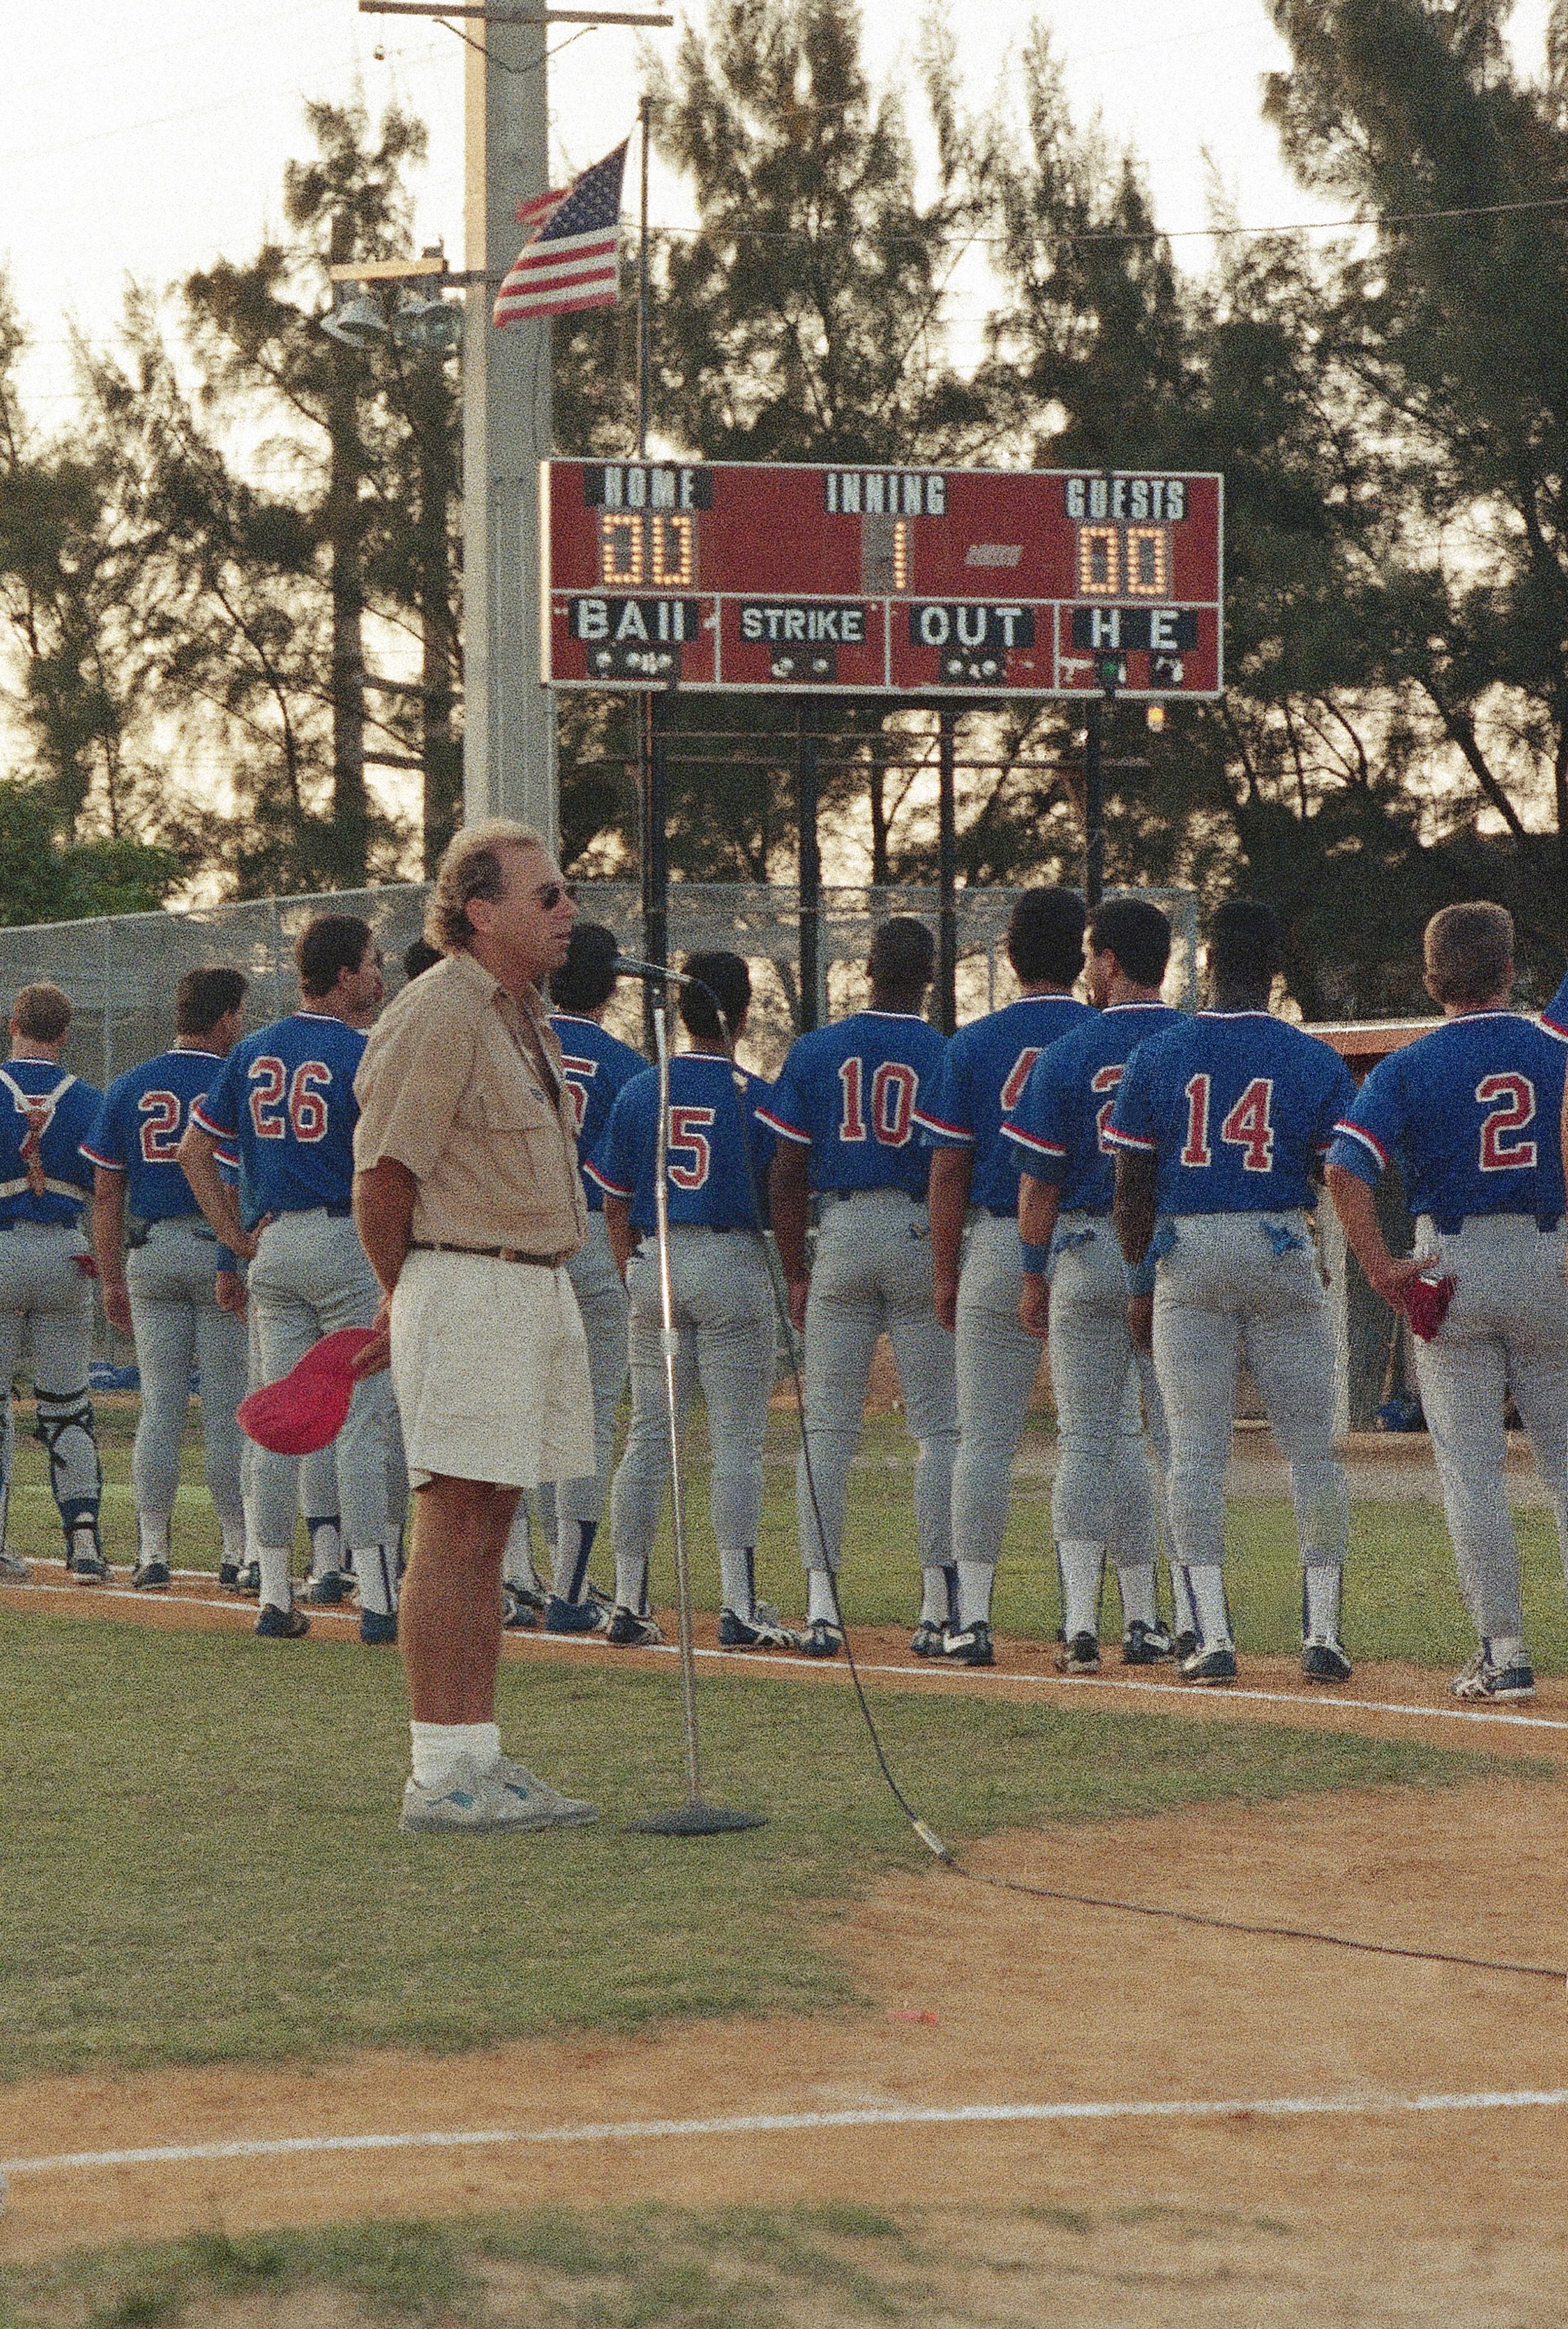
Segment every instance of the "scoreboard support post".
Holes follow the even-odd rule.
[[[939,770],[939,873],[940,915],[937,986],[940,1032],[949,1038],[957,1030],[956,976],[958,950],[956,894],[957,855],[956,838],[956,751],[957,712],[949,703],[941,705],[938,716]]]
[[[663,968],[668,962],[668,805],[666,731],[660,693],[647,692],[642,698],[646,709],[642,760],[646,775],[641,808],[641,873],[644,958]],[[645,1015],[650,1015],[659,991],[650,983],[645,986]]]
[[[798,817],[799,1023],[802,1033],[816,1029],[820,1018],[821,991],[820,952],[821,865],[818,834],[819,774],[817,706],[813,697],[798,698]]]
[[[1091,700],[1086,707],[1083,768],[1084,782],[1085,857],[1084,898],[1091,912],[1102,900],[1105,839],[1104,824],[1105,812],[1102,766],[1102,704],[1098,698]]]

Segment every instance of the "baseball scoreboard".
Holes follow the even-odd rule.
[[[1131,696],[1214,697],[1223,690],[1221,476],[1109,471],[997,472],[861,467],[555,460],[542,464],[543,677],[552,686],[809,692],[894,695],[1077,696],[1112,687]]]

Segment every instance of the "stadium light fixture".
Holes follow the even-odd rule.
[[[363,292],[323,319],[322,328],[339,344],[360,350],[370,348],[388,336],[388,325],[379,301],[368,292]]]
[[[424,353],[444,354],[453,352],[460,343],[462,325],[460,310],[437,297],[414,297],[402,299],[393,313],[390,326],[392,339],[399,345]]]

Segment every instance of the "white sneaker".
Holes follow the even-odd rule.
[[[401,1833],[440,1832],[487,1832],[505,1828],[534,1830],[553,1826],[587,1825],[598,1820],[597,1808],[590,1804],[563,1797],[519,1766],[503,1759],[482,1773],[471,1764],[461,1765],[446,1790],[426,1789],[411,1777],[405,1786],[400,1825]]]

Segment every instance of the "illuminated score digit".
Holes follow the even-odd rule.
[[[651,540],[650,575],[656,588],[691,589],[695,581],[695,521],[690,514],[652,514],[648,521]]]
[[[608,587],[638,587],[645,577],[644,542],[645,532],[642,514],[604,514],[600,517],[600,581]]]
[[[1168,595],[1170,570],[1169,538],[1164,527],[1129,526],[1126,533],[1126,585],[1129,594],[1163,598]]]
[[[903,592],[910,588],[912,573],[911,542],[911,528],[908,519],[901,517],[893,522],[892,554],[893,587],[895,591]]]
[[[695,517],[686,514],[605,511],[600,516],[600,584],[605,587],[638,588],[647,581],[656,588],[684,589],[694,587],[696,566]]]
[[[1121,566],[1119,529],[1110,525],[1086,525],[1078,529],[1079,569],[1079,591],[1081,595],[1119,596]]]
[[[1083,524],[1078,527],[1078,594],[1082,597],[1168,597],[1171,587],[1170,531],[1162,525]]]

